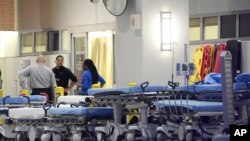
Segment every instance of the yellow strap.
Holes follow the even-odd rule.
[[[101,88],[101,85],[99,84],[94,84],[93,83],[92,88]]]
[[[20,92],[20,94],[22,94],[26,96],[30,95],[29,94],[29,90],[25,89],[22,89]]]
[[[57,87],[55,88],[56,94],[59,94],[59,96],[64,96],[64,88],[62,87]]]

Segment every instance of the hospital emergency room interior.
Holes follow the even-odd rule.
[[[242,136],[248,132],[234,132],[236,127],[250,124],[250,62],[250,19],[250,0],[244,0],[0,0],[0,140],[7,141],[177,141],[225,141],[234,140],[233,136]],[[65,94],[65,90],[70,86],[72,79],[66,82],[68,86],[64,87],[52,82],[52,80],[59,81],[52,69],[57,67],[57,55],[63,56],[63,65],[78,79]],[[86,59],[92,60],[98,75],[104,79],[105,83],[94,83],[95,76],[89,66],[84,67]],[[46,81],[54,85],[49,88],[51,94],[44,91],[34,92],[45,87],[35,87],[39,81]],[[91,78],[89,88],[83,92],[87,75]],[[44,67],[50,74],[51,80],[47,80],[44,71]],[[61,79],[70,77],[64,74]],[[39,58],[45,62],[38,62]],[[50,95],[54,98],[49,100]],[[34,69],[36,74],[34,78]]]

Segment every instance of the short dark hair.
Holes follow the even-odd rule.
[[[63,60],[65,58],[61,55],[58,55],[56,58],[56,61],[60,56]]]

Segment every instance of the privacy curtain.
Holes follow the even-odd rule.
[[[112,37],[95,37],[90,39],[91,45],[89,48],[89,58],[92,59],[95,64],[97,68],[98,73],[106,80],[105,88],[111,88],[113,83],[113,42]]]

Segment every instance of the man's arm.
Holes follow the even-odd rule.
[[[69,70],[68,69],[69,73],[69,77],[71,81],[68,87],[69,88],[64,89],[64,92],[67,92],[75,86],[77,82],[77,77]]]
[[[30,67],[26,67],[26,68],[18,72],[19,77],[20,81],[20,85],[22,89],[27,89],[28,88],[26,80],[27,79],[25,78],[30,76]]]
[[[51,70],[50,79],[50,86],[54,88],[57,86],[55,76],[55,75]]]

